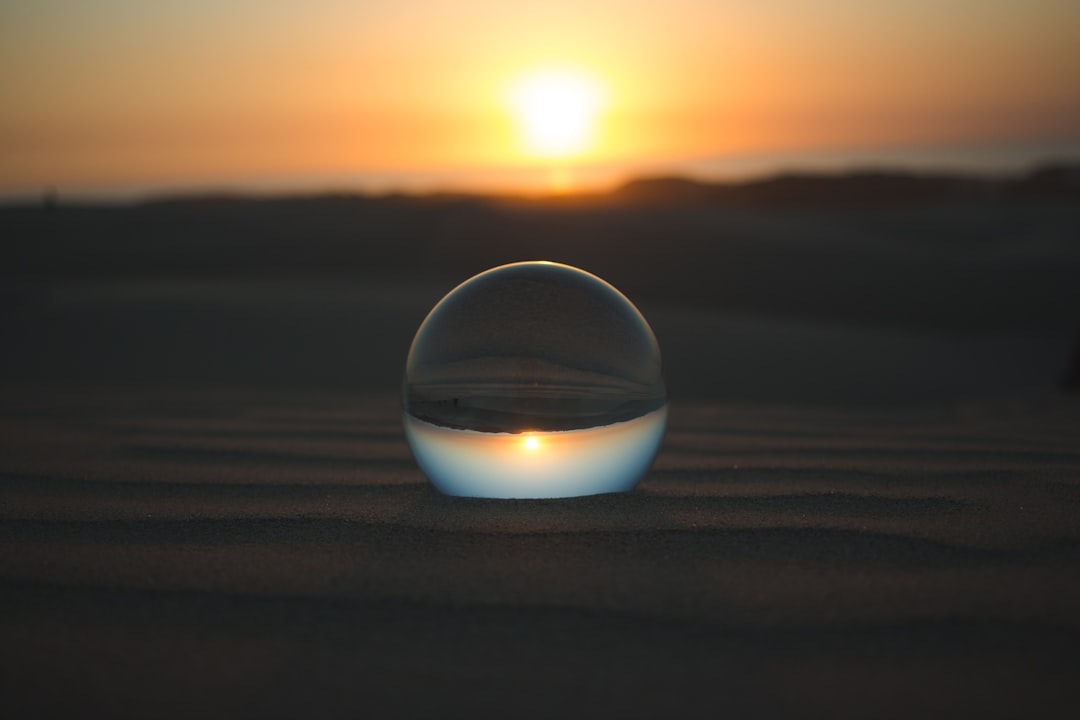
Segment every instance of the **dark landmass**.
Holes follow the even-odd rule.
[[[586,268],[612,282],[633,299],[697,303],[732,310],[882,324],[948,328],[1076,324],[1080,307],[1080,166],[1058,166],[1007,179],[871,173],[831,176],[789,176],[741,184],[714,184],[674,179],[636,180],[607,195],[526,199],[455,196],[325,196],[265,199],[222,197],[159,200],[130,205],[0,207],[0,278],[9,303],[20,301],[18,288],[45,281],[186,278],[327,278],[359,282],[371,278],[458,281],[491,266],[524,259],[550,259]]]
[[[397,383],[407,345],[427,310],[457,283],[491,266],[526,259],[550,259],[582,267],[607,279],[645,310],[663,345],[670,387],[677,394],[844,402],[888,398],[928,398],[1014,387],[1024,376],[1061,382],[1080,317],[1080,209],[1076,166],[1057,166],[1014,178],[989,179],[874,173],[813,177],[783,177],[738,185],[671,180],[636,181],[606,195],[537,199],[454,196],[328,196],[260,199],[223,197],[154,200],[131,205],[0,207],[0,341],[13,350],[0,355],[0,375],[42,379],[296,384],[351,387],[366,385],[355,369],[377,359],[375,376],[387,387]],[[712,362],[716,373],[701,377],[679,371],[684,360]]]
[[[664,205],[704,205],[716,207],[778,209],[859,209],[907,206],[930,203],[1007,202],[1021,200],[1045,200],[1080,201],[1080,166],[1055,165],[1043,167],[1023,176],[997,178],[943,174],[923,174],[882,171],[868,171],[837,175],[791,174],[742,183],[706,183],[677,177],[634,180],[617,189],[613,196],[618,200]]]
[[[4,717],[686,717],[1074,717],[1080,707],[1080,397],[1061,388],[1076,384],[1080,319],[1080,214],[1075,169],[1060,166],[1010,180],[865,174],[722,185],[673,180],[638,181],[604,196],[548,198],[414,197],[192,198],[117,205],[0,207],[0,704]],[[609,279],[640,307],[659,338],[670,397],[669,430],[652,471],[634,493],[548,501],[494,501],[441,497],[425,483],[402,436],[400,382],[409,343],[428,310],[457,283],[494,264],[538,257],[576,264]]]

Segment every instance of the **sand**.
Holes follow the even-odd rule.
[[[395,397],[384,395],[232,391],[43,393],[22,388],[5,394],[0,620],[5,704],[18,716],[103,714],[120,716],[433,714],[650,716],[697,711],[736,714],[1046,716],[1078,702],[1080,450],[1080,406],[1060,399],[898,412],[749,407],[676,402],[664,448],[650,476],[633,493],[556,501],[487,501],[442,497],[425,485],[401,437]]]
[[[397,385],[408,342],[425,311],[453,282],[402,276],[361,279],[215,275],[104,278],[92,276],[8,283],[0,328],[0,700],[4,717],[608,716],[1061,717],[1080,707],[1080,399],[1057,387],[1076,329],[1063,322],[975,322],[959,330],[915,321],[867,323],[844,313],[830,317],[694,302],[661,292],[640,303],[660,339],[671,391],[670,428],[652,472],[632,493],[550,501],[489,501],[442,497],[427,485],[403,441]]]

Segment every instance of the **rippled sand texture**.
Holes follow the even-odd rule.
[[[733,712],[798,710],[900,716],[956,710],[990,715],[1044,713],[1076,700],[1080,610],[1080,406],[1052,399],[903,411],[774,409],[695,403],[673,403],[668,434],[653,471],[634,493],[548,501],[497,501],[443,497],[430,488],[409,456],[394,395],[291,392],[53,392],[7,389],[2,407],[0,499],[0,675],[13,706],[74,714],[88,707],[141,715],[193,715],[208,703],[246,715],[361,714],[379,708],[408,712],[453,707],[490,713],[542,715],[568,706],[630,716],[722,706]]]

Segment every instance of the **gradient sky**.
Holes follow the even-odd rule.
[[[554,62],[582,67],[606,85],[608,98],[593,148],[561,163],[616,163],[753,151],[1075,137],[1080,133],[1080,3],[1075,0],[729,0],[600,1],[570,0],[518,3],[493,0],[248,0],[159,3],[139,0],[0,0],[0,191],[147,182],[161,183],[348,172],[515,168],[553,165],[523,152],[504,99],[508,82],[531,67]]]

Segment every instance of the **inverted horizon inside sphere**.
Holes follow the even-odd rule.
[[[649,325],[634,305],[609,283],[585,271],[558,263],[534,261],[501,266],[484,272],[459,285],[437,304],[418,329],[407,359],[403,390],[406,435],[417,461],[431,482],[443,493],[488,497],[554,497],[622,491],[632,488],[646,472],[658,448],[666,420],[666,394],[658,345]]]

